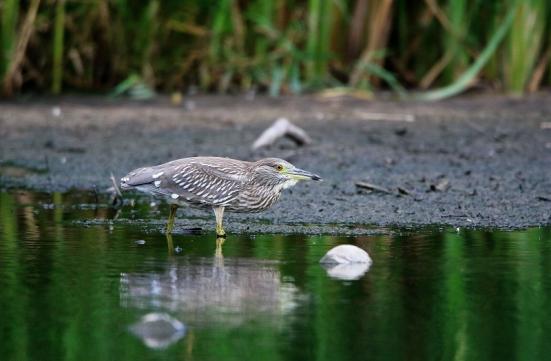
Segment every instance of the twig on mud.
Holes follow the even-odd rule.
[[[356,182],[356,187],[367,190],[372,192],[373,191],[397,196],[398,197],[404,196],[408,196],[412,197],[415,201],[420,201],[423,199],[418,196],[415,192],[407,189],[399,185],[396,189],[397,191],[381,186],[363,181],[358,181],[360,182]]]
[[[408,114],[386,113],[377,113],[357,111],[353,114],[363,120],[376,120],[391,121],[395,121],[414,122],[416,117],[412,114]]]
[[[541,201],[544,201],[551,202],[551,195],[540,195],[536,196],[536,200],[537,199]]]
[[[295,125],[285,118],[279,118],[268,128],[262,133],[252,145],[252,149],[255,150],[259,148],[273,144],[278,139],[285,136],[293,140],[298,145],[310,144],[312,141],[306,132],[301,128]]]
[[[387,194],[391,194],[395,195],[396,194],[392,191],[384,187],[376,185],[371,183],[365,182],[356,182],[356,186],[360,188],[366,189],[371,191],[375,191]]]
[[[465,123],[475,130],[477,132],[481,134],[485,134],[485,130],[479,125],[469,120],[465,120]]]
[[[413,195],[413,193],[407,189],[399,186],[398,188],[397,186],[398,193],[402,195],[411,195],[409,196]]]

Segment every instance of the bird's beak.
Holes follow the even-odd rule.
[[[318,181],[323,179],[319,176],[310,172],[301,169],[295,168],[288,171],[287,174],[290,178],[297,180],[313,180]]]

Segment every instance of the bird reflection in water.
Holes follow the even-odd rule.
[[[139,308],[148,311],[160,311],[169,312],[188,324],[205,324],[222,322],[227,325],[238,325],[246,321],[260,317],[265,321],[270,319],[276,322],[281,322],[281,316],[291,312],[299,302],[300,296],[298,290],[293,284],[284,282],[275,262],[248,258],[224,258],[222,254],[223,238],[218,238],[214,258],[199,258],[173,257],[165,264],[165,270],[160,272],[124,273],[120,274],[120,298],[122,306]],[[172,238],[167,237],[170,249],[174,249],[170,243]]]

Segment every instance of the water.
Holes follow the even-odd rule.
[[[157,228],[138,227],[131,222],[106,221],[114,216],[113,211],[103,207],[97,208],[92,194],[44,194],[19,191],[0,193],[0,353],[2,360],[307,360],[488,360],[497,359],[541,360],[551,355],[551,229],[540,228],[514,232],[426,229],[414,231],[389,230],[382,235],[355,237],[272,235],[231,235],[218,252],[211,234],[174,235],[172,250],[178,246],[178,251],[169,252],[166,239]],[[329,248],[342,243],[355,244],[368,251],[374,261],[373,266],[359,280],[347,281],[331,278],[318,261]],[[141,318],[152,313],[172,318],[183,325],[179,333],[166,335],[163,339],[148,338],[139,332],[152,328],[139,323]],[[125,209],[118,219],[128,219],[131,211]],[[159,220],[167,209],[161,207],[161,213],[149,216]]]

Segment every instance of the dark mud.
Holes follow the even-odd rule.
[[[111,172],[118,178],[137,166],[161,163],[176,158],[200,155],[215,155],[251,160],[269,156],[282,157],[300,167],[323,175],[324,182],[300,184],[285,194],[277,205],[265,213],[249,215],[228,215],[227,230],[247,231],[246,222],[270,224],[270,230],[293,231],[309,233],[343,227],[354,233],[366,233],[364,225],[391,226],[443,225],[518,228],[551,223],[551,129],[545,129],[551,113],[551,97],[540,95],[523,100],[489,96],[464,98],[435,104],[385,101],[367,102],[348,99],[324,99],[309,97],[247,100],[241,97],[193,97],[182,107],[172,106],[164,99],[148,104],[117,102],[94,98],[66,98],[58,101],[0,103],[0,186],[4,188],[24,187],[45,191],[75,189],[106,191],[110,185],[109,176]],[[270,123],[282,115],[307,130],[315,143],[300,148],[284,139],[270,148],[252,152],[251,144]],[[373,113],[412,115],[415,121],[373,120]],[[357,189],[357,181],[364,181],[389,189],[392,194]],[[182,221],[184,213],[196,217],[206,214],[191,209],[180,213],[179,227],[194,227],[194,220]],[[60,106],[61,115],[55,114],[54,106]]]

